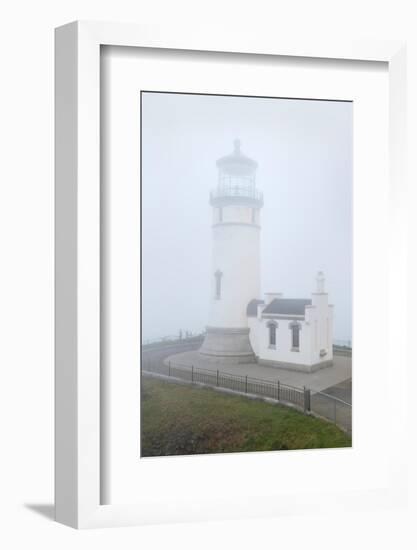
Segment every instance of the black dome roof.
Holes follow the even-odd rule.
[[[240,140],[236,139],[234,142],[234,150],[232,154],[219,158],[216,163],[220,171],[225,174],[234,175],[249,175],[254,173],[257,168],[257,163],[253,160],[241,153],[240,146],[241,145]]]

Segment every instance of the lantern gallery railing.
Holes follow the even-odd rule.
[[[251,199],[256,201],[263,202],[263,196],[262,192],[254,188],[245,186],[231,185],[223,185],[214,190],[210,193],[210,197],[211,201],[218,199],[226,198],[231,197],[238,197]]]

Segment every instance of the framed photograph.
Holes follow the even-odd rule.
[[[351,446],[352,370],[351,290],[352,268],[352,101],[141,91],[141,238],[142,370],[141,453],[143,457],[155,456]],[[288,406],[280,407],[253,401],[248,412],[248,398],[232,399],[231,392],[281,402],[311,415],[323,416],[341,428],[334,430],[327,422],[310,420],[294,412],[291,422],[301,422],[302,427],[290,430],[277,411],[289,416]],[[178,385],[177,380],[228,391],[228,396]],[[246,155],[240,139],[229,139],[238,128],[257,160]],[[228,403],[243,407],[237,418],[229,412]],[[333,275],[329,301],[324,272]],[[286,289],[289,297],[275,288],[277,284]],[[176,394],[178,410],[171,403]],[[271,288],[275,291],[262,293],[261,288]],[[169,265],[169,284],[164,283]]]
[[[406,302],[406,268],[403,242],[406,206],[403,152],[405,148],[405,44],[389,41],[292,44],[267,35],[254,39],[226,31],[214,37],[207,29],[181,32],[117,24],[76,22],[56,30],[56,520],[77,528],[222,518],[257,517],[310,510],[351,509],[400,504],[405,497],[403,409],[394,405],[405,394]]]

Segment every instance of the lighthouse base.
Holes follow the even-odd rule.
[[[241,328],[231,328],[207,327],[204,341],[199,351],[199,353],[214,362],[231,364],[248,363],[252,363],[256,362],[256,358],[251,346],[249,338],[249,328],[245,327]]]

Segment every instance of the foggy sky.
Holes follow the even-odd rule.
[[[324,270],[330,303],[334,304],[334,339],[351,340],[352,201],[352,103],[338,102],[142,93],[142,332],[144,340],[178,333],[179,329],[201,331],[207,324],[210,295],[211,259],[211,208],[209,204],[209,193],[217,184],[216,159],[233,152],[233,139],[240,138],[242,153],[258,161],[257,186],[264,194],[264,206],[261,212],[261,292],[283,292],[285,297],[309,298],[315,287],[315,275],[318,270]]]

